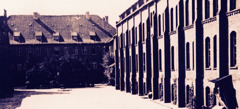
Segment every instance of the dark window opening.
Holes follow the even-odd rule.
[[[194,49],[194,42],[192,42],[192,58],[193,64],[192,68],[194,69],[194,65],[195,61],[194,63],[195,58],[194,60],[195,56],[194,58],[195,53],[193,52],[195,52]]]
[[[230,65],[231,67],[235,67],[236,66],[237,54],[235,53],[237,53],[236,49],[237,51],[236,42],[236,33],[234,30],[232,33],[231,31],[230,38]]]
[[[146,60],[145,53],[143,53],[143,70],[145,73],[146,67],[145,69],[146,65]]]
[[[190,25],[189,24],[189,0],[186,0],[185,12],[187,13],[185,15],[186,19],[186,26]]]
[[[158,31],[160,37],[161,34],[161,15],[159,15],[158,18]]]
[[[192,23],[194,23],[195,17],[195,0],[192,0]]]
[[[132,59],[131,58],[133,57],[129,56],[129,70],[131,73],[132,69]]]
[[[218,0],[213,0],[213,16],[216,16],[218,11]]]
[[[172,46],[171,49],[171,63],[172,65],[171,66],[172,70],[175,70],[174,61],[174,46]]]
[[[230,11],[236,9],[236,0],[230,0]]]
[[[208,19],[210,16],[210,5],[209,0],[205,0],[205,19]]]
[[[160,48],[159,53],[159,70],[161,73],[162,69],[162,53]]]
[[[217,38],[215,34],[214,39],[214,44],[213,45],[214,49],[213,47],[214,53],[214,58],[213,56],[214,60],[214,68],[217,68]]]
[[[141,40],[145,41],[145,24],[143,22],[143,31],[142,29],[143,32],[142,37],[143,39]]]
[[[171,8],[171,31],[173,31],[173,8]]]
[[[137,36],[137,27],[135,27],[135,44],[137,44],[138,43],[137,38],[138,34]]]
[[[138,56],[137,54],[135,58],[136,63],[136,67],[135,65],[136,72],[138,72]]]
[[[176,28],[178,25],[178,6],[176,6]]]
[[[91,51],[94,56],[96,53],[96,51],[95,46],[94,48],[93,46]]]
[[[209,68],[210,66],[210,60],[211,55],[210,51],[211,53],[210,48],[210,39],[208,36],[205,40],[205,60],[206,68]]]
[[[190,68],[190,47],[189,42],[187,42],[186,47],[186,67],[188,71]]]

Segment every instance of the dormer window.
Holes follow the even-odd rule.
[[[36,31],[35,34],[36,40],[40,41],[41,42],[42,42],[42,38],[43,36],[42,32]]]
[[[95,33],[97,32],[91,31],[89,32],[90,38],[90,39],[96,41],[100,41],[100,40],[97,34]]]
[[[79,37],[78,33],[76,32],[72,32],[71,35],[73,40],[78,41],[79,40],[78,36]]]
[[[20,41],[21,37],[21,33],[19,32],[15,32],[13,33],[14,39],[15,41],[20,42],[21,40]]]
[[[55,32],[54,34],[53,32],[53,37],[55,41],[60,41],[60,33],[59,32]]]

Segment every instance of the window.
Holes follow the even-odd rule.
[[[132,29],[132,40],[133,46],[135,43],[135,30],[134,32],[135,28],[134,26]]]
[[[178,6],[176,6],[176,28],[178,25]]]
[[[236,9],[236,0],[230,0],[230,11]]]
[[[210,59],[211,55],[210,46],[210,39],[208,36],[205,40],[205,62],[206,68],[209,68],[210,66]]]
[[[195,17],[195,0],[192,0],[192,23],[194,23]]]
[[[78,55],[78,47],[75,47],[74,50],[74,54],[77,55]]]
[[[215,34],[213,41],[214,39],[213,45],[214,57],[213,56],[214,61],[214,65],[213,65],[215,69],[217,66],[217,39],[215,38],[217,38]]]
[[[130,55],[129,58],[129,71],[132,72],[132,59]]]
[[[60,48],[59,47],[55,47],[54,50],[55,54],[59,54],[60,52]]]
[[[236,65],[236,57],[237,59],[236,54],[237,56],[236,52],[237,54],[236,49],[236,33],[234,30],[232,33],[231,31],[230,38],[230,67],[235,67]]]
[[[209,1],[210,0],[205,0],[205,19],[208,19],[210,16],[210,5],[208,4],[210,4]]]
[[[171,68],[174,72],[175,69],[174,62],[174,46],[172,46],[171,49]]]
[[[146,69],[146,57],[144,52],[143,54],[143,69],[144,73]]]
[[[20,48],[15,50],[17,50],[17,56],[21,56],[22,54],[22,49]]]
[[[194,51],[195,53],[194,48],[194,42],[192,42],[192,58],[193,64],[192,68],[194,69],[194,62],[195,64],[194,59],[195,61],[194,57],[195,59],[194,54],[195,54]]]
[[[64,54],[69,54],[69,47],[64,47]]]
[[[142,37],[143,43],[145,40],[145,25],[144,22],[142,26],[144,26],[141,28],[143,28],[142,32],[143,31]]]
[[[213,16],[216,16],[218,11],[218,0],[213,0]]]
[[[186,45],[186,69],[189,70],[190,70],[190,49],[189,42],[187,42]]]
[[[139,39],[139,41],[142,36],[142,27],[140,26],[142,26],[140,22],[139,26],[138,30],[139,28],[139,37],[138,35]]]
[[[165,27],[164,23],[165,21],[164,16],[164,12],[162,15],[162,20],[163,24],[162,22],[163,26],[162,24],[163,28],[163,32],[165,30],[164,25]]]
[[[171,31],[173,31],[173,8],[171,8]]]
[[[41,48],[37,48],[37,55],[40,56],[41,54]]]
[[[131,37],[131,30],[128,30],[128,43],[130,47],[132,43],[131,40],[132,42]]]
[[[95,62],[92,63],[93,69],[97,69],[97,63]]]
[[[137,59],[135,59],[136,63],[135,69],[136,67],[136,72],[138,72],[138,56],[137,54],[135,58]]]
[[[161,34],[161,15],[159,15],[158,18],[158,28],[159,26],[158,31],[160,37]]]
[[[186,15],[185,13],[186,21],[186,26],[190,25],[189,24],[189,9],[188,11],[189,7],[189,0],[186,0],[185,6],[186,4],[185,9]]]
[[[83,49],[83,54],[86,55],[87,53],[87,47],[85,45]]]
[[[159,71],[162,72],[162,53],[160,48],[159,53]]]
[[[92,47],[91,51],[92,55],[96,55],[96,51],[95,47]]]
[[[137,27],[135,27],[135,44],[136,46],[138,41],[137,40],[137,35],[138,37],[137,32]]]

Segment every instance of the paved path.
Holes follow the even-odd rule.
[[[31,97],[24,98],[21,105],[18,109],[168,109],[160,104],[148,99],[143,99],[143,98],[136,95],[132,95],[128,93],[122,92],[114,89],[114,87],[110,86],[100,85],[98,85],[94,88],[88,88],[66,89],[58,89],[36,90],[29,90],[25,89],[21,91],[35,91],[43,93],[44,94],[34,95],[29,96]],[[22,90],[17,90],[20,91]]]

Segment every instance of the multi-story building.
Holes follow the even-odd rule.
[[[117,22],[117,35],[114,46],[116,66],[116,88],[142,96],[151,93],[153,94],[153,99],[159,99],[167,103],[171,103],[179,107],[194,107],[199,108],[206,107],[211,108],[220,104],[232,108],[240,106],[240,77],[238,65],[240,60],[239,55],[240,48],[237,36],[240,31],[238,22],[240,18],[240,0],[139,0],[120,15],[120,21]]]
[[[4,97],[9,96],[12,94],[13,90],[13,88],[11,84],[12,78],[11,78],[12,76],[10,72],[9,71],[10,65],[9,58],[10,60],[9,53],[10,55],[9,44],[8,32],[7,23],[7,14],[5,9],[4,11],[4,16],[0,16],[0,66],[0,97]]]
[[[67,54],[76,56],[80,59],[82,63],[87,63],[92,70],[93,74],[92,76],[96,76],[100,73],[104,73],[101,69],[102,58],[105,52],[107,52],[112,46],[112,40],[117,30],[108,23],[108,17],[101,18],[97,15],[90,15],[88,11],[85,15],[41,15],[35,11],[33,15],[12,15],[7,17],[7,22],[9,29],[9,39],[11,51],[11,70],[14,71],[15,83],[24,84],[25,80],[25,73],[23,70],[24,65],[26,61],[29,56],[33,57],[36,63],[41,62],[48,57],[52,57],[54,55],[58,55],[62,56]]]

